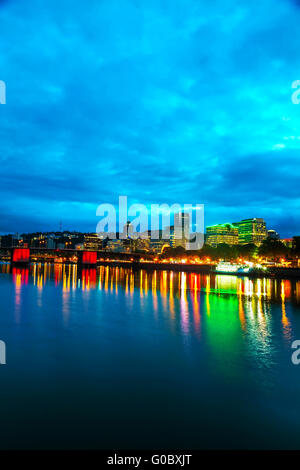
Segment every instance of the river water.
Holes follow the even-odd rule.
[[[13,268],[4,263],[0,267],[0,339],[6,342],[6,365],[0,365],[0,448],[101,448],[112,449],[167,448],[171,449],[300,448],[300,366],[292,363],[292,342],[300,338],[300,281],[262,279],[252,280],[225,275],[208,275],[159,271],[150,272],[108,267],[79,271],[76,266],[34,264],[27,268]]]

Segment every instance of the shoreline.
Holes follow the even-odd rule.
[[[151,271],[157,270],[162,271],[187,272],[189,273],[202,274],[225,275],[232,276],[254,278],[268,278],[300,280],[300,268],[270,267],[265,271],[255,271],[247,273],[229,272],[214,272],[215,265],[209,264],[204,264],[200,265],[194,264],[157,263],[148,262],[124,261],[105,260],[99,261],[95,265],[89,264],[85,265],[80,263],[67,262],[63,263],[46,262],[49,264],[73,265],[78,267],[78,269],[91,269],[100,266],[122,267],[132,269],[136,271],[142,270]],[[0,264],[8,264],[12,267],[19,268],[26,268],[33,264],[45,264],[45,261],[41,262],[37,261],[26,263],[13,263],[2,260],[0,260]]]
[[[226,275],[242,277],[257,278],[263,278],[267,277],[271,278],[288,279],[296,279],[300,280],[300,268],[290,268],[272,267],[265,271],[261,272],[257,271],[246,273],[227,272],[222,273],[214,271],[215,265],[207,264],[208,265],[185,264],[159,263],[160,264],[148,262],[147,263],[141,262],[129,262],[125,263],[118,261],[102,261],[97,263],[97,266],[101,265],[106,266],[123,267],[126,265],[136,270],[140,270],[142,269],[150,271],[157,270],[165,270],[177,272],[183,272],[196,273],[220,275]]]

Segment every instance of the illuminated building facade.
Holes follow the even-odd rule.
[[[293,248],[293,238],[287,238],[279,240],[282,242],[280,243],[282,243],[288,248]]]
[[[174,230],[172,234],[172,247],[178,247],[180,246],[186,249],[188,248],[189,239],[190,233],[190,213],[179,212],[174,214]]]
[[[151,251],[158,254],[162,253],[163,249],[167,247],[170,247],[170,243],[168,241],[161,239],[159,240],[151,240],[150,243],[150,247]]]
[[[224,224],[219,224],[206,227],[206,243],[212,246],[216,246],[221,244],[236,245],[239,243],[239,232],[237,227],[229,223]]]
[[[245,219],[239,222],[232,224],[238,228],[239,240],[239,244],[252,244],[259,245],[267,238],[267,234],[266,223],[263,218],[254,218],[250,219]]]
[[[138,238],[134,240],[131,240],[131,245],[132,251],[137,252],[148,252],[150,249],[150,240],[149,238],[145,239],[141,238]]]
[[[174,226],[171,226],[169,230],[170,230],[170,245],[172,248],[176,246],[175,243],[175,239]]]
[[[115,240],[108,240],[106,244],[106,251],[112,252],[116,252],[121,253],[126,251],[122,240],[117,239]]]
[[[103,242],[101,238],[95,233],[91,233],[89,234],[85,234],[84,237],[84,249],[87,250],[92,250],[96,251],[101,250],[103,246]]]

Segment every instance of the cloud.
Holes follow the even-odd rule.
[[[66,0],[16,2],[12,0],[0,3],[0,78],[7,84],[7,104],[0,107],[0,157],[1,231],[17,231],[56,228],[60,218],[66,227],[92,231],[97,222],[95,214],[98,203],[117,202],[118,195],[127,195],[133,200],[143,203],[205,203],[206,223],[214,223],[262,215],[284,234],[300,230],[295,214],[299,207],[297,187],[300,140],[300,108],[291,102],[291,82],[299,78],[300,60],[299,10],[295,1],[263,0],[255,5],[245,0],[212,1],[156,0],[152,2],[121,0],[102,2],[91,0],[88,8],[82,8],[82,2]],[[15,207],[23,208],[16,217]]]

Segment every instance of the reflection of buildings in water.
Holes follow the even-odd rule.
[[[10,263],[1,263],[0,266],[0,273],[5,274],[9,274],[11,269],[11,267]]]
[[[192,282],[191,283],[193,287],[193,292],[191,295],[192,299],[192,303],[194,322],[195,330],[198,335],[200,334],[200,305],[198,296],[200,295],[200,292],[198,288],[198,275],[196,274],[191,274],[191,278]]]
[[[82,269],[81,276],[81,280],[82,290],[86,290],[95,289],[97,284],[97,272],[96,268],[92,268],[88,269]]]
[[[169,287],[169,299],[170,313],[172,318],[174,318],[175,314],[175,309],[174,296],[173,281],[174,273],[172,272],[170,272]]]
[[[166,271],[162,271],[160,278],[160,291],[161,299],[163,307],[164,312],[168,311],[168,294],[169,296],[168,287],[168,277],[169,273]]]
[[[298,303],[300,303],[300,281],[297,281],[295,287],[295,296]]]
[[[153,306],[155,315],[157,315],[158,309],[158,305],[157,286],[157,271],[154,271],[153,275],[152,276],[152,288],[151,290],[152,294]]]
[[[22,286],[28,284],[29,269],[27,267],[25,268],[19,268],[13,267],[12,269],[12,273],[13,281],[15,285],[15,319],[16,323],[19,323],[20,321],[21,302]]]
[[[237,355],[241,349],[242,336],[240,333],[241,329],[240,324],[240,319],[237,314],[238,310],[238,304],[239,300],[237,296],[227,295],[210,294],[206,293],[205,296],[206,301],[203,305],[206,311],[206,315],[204,315],[202,328],[209,342],[211,355],[209,359],[211,362],[213,372],[218,371],[225,376],[233,377],[240,373],[239,363]],[[230,367],[227,366],[230,362]]]
[[[241,326],[244,332],[246,329],[246,322],[244,309],[244,305],[243,300],[241,295],[240,294],[238,298],[239,308],[239,317],[241,325]]]
[[[143,298],[143,270],[141,270],[140,273],[140,297]]]
[[[109,268],[108,265],[105,269],[104,278],[104,289],[107,293],[108,292],[108,288],[109,272]]]
[[[67,266],[63,265],[63,271],[62,275],[63,279],[63,292],[67,292],[70,291],[71,284],[70,273],[70,265]]]
[[[238,289],[238,281],[240,280],[237,276],[223,275],[216,275],[215,278],[215,282],[214,289],[219,292],[230,293],[237,293]]]
[[[141,298],[147,297],[151,294],[154,312],[158,312],[158,303],[162,306],[163,310],[175,318],[177,302],[184,310],[185,327],[189,314],[193,316],[190,319],[199,330],[200,324],[200,315],[201,297],[204,293],[204,311],[207,316],[211,314],[211,296],[224,296],[228,299],[231,296],[238,299],[237,310],[242,329],[245,329],[248,322],[255,319],[262,335],[267,335],[268,321],[267,317],[268,301],[280,302],[282,309],[282,323],[286,332],[290,325],[286,309],[286,302],[292,300],[300,304],[300,281],[281,280],[265,278],[261,279],[223,275],[207,275],[192,273],[165,271],[157,271],[149,272],[144,270],[136,272],[126,268],[103,266],[95,268],[81,270],[75,265],[40,263],[35,263],[26,268],[13,268],[13,281],[19,290],[18,297],[20,302],[20,285],[28,282],[30,275],[40,294],[47,281],[54,278],[55,286],[61,285],[64,292],[79,288],[83,290],[97,289],[118,294],[120,287],[124,290],[127,298],[132,297],[132,302],[135,289]],[[10,266],[4,263],[1,267],[1,272],[9,272]]]
[[[21,268],[13,267],[12,271],[13,281],[17,286],[20,286],[24,284],[28,284],[29,270],[29,268]]]
[[[62,275],[62,265],[57,263],[55,263],[54,266],[54,273],[55,285],[57,286],[61,283]]]
[[[210,293],[210,275],[206,276],[206,295],[206,312],[209,317],[210,314],[210,303],[209,299]]]
[[[182,329],[185,334],[189,334],[189,313],[186,284],[187,281],[185,272],[181,272],[180,274],[179,272],[180,278],[181,291],[180,296],[180,305],[181,323]]]
[[[246,324],[246,329],[245,331],[250,341],[250,346],[249,355],[252,357],[262,365],[268,366],[271,363],[273,352],[270,348],[272,332],[272,328],[271,317],[268,311],[268,303],[265,302],[262,295],[253,295],[246,298],[244,305]]]
[[[148,272],[144,270],[139,271],[135,276],[129,268],[102,266],[97,269],[95,286],[95,268],[79,270],[75,264],[68,265],[59,263],[52,264],[48,263],[35,263],[26,268],[12,268],[14,269],[27,270],[27,279],[30,274],[33,278],[33,283],[41,289],[48,280],[54,277],[56,287],[62,283],[64,289],[69,288],[75,289],[83,284],[85,288],[95,288],[114,291],[122,286],[126,292],[132,292],[135,285],[139,284],[140,294],[148,295],[150,283],[152,294],[154,290],[159,290],[162,296],[168,296],[170,291],[179,291],[183,289],[191,291],[200,290],[208,294],[227,294],[262,297],[274,300],[281,300],[283,292],[286,299],[293,299],[300,303],[300,281],[282,280],[266,278],[258,279],[225,275],[207,275],[192,273],[185,273],[183,284],[180,273],[169,271],[160,271]],[[2,264],[0,272],[5,273],[10,272],[10,264]]]
[[[66,288],[63,288],[62,291],[62,310],[63,316],[65,323],[66,323],[70,315],[70,289]]]
[[[140,299],[142,307],[146,306],[145,299],[150,298],[152,311],[157,320],[160,309],[168,320],[171,329],[179,326],[184,335],[189,335],[193,332],[199,337],[201,332],[209,329],[211,334],[223,328],[222,340],[226,342],[234,341],[237,325],[250,340],[251,350],[250,354],[259,356],[258,351],[263,352],[264,360],[271,360],[270,339],[275,318],[270,312],[272,303],[276,302],[281,308],[281,317],[282,333],[287,341],[290,341],[292,328],[287,306],[290,301],[300,303],[300,281],[281,280],[264,278],[260,279],[223,275],[212,275],[167,271],[133,271],[129,268],[102,266],[98,268],[80,269],[75,265],[37,263],[25,268],[12,268],[12,277],[15,287],[15,313],[17,322],[21,303],[22,285],[32,281],[38,291],[37,303],[42,307],[42,292],[45,285],[50,279],[54,279],[55,286],[62,288],[63,312],[66,321],[70,315],[70,297],[77,288],[86,291],[96,289],[119,296],[123,289],[127,308],[133,308]],[[1,272],[9,272],[9,265],[1,265]]]
[[[286,340],[291,341],[291,330],[290,323],[287,316],[285,304],[286,294],[291,295],[291,284],[286,281],[282,281],[281,284],[281,288],[282,308],[282,319],[283,333]]]

